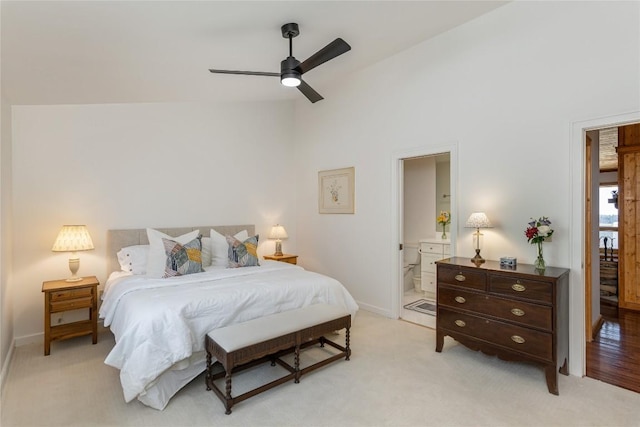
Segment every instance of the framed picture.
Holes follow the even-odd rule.
[[[319,213],[324,214],[354,214],[355,170],[354,166],[349,168],[321,171],[318,174],[319,196]]]

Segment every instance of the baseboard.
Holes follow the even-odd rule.
[[[369,304],[363,303],[358,301],[357,303],[360,309],[384,316],[385,317],[391,318],[392,316],[390,311],[379,307],[373,306]]]
[[[6,358],[3,364],[2,369],[0,373],[0,400],[2,400],[2,396],[4,396],[4,391],[6,380],[13,357],[14,353],[15,345],[15,339],[12,339],[8,353]]]
[[[19,337],[15,339],[15,346],[18,347],[31,344],[38,343],[43,343],[44,341],[44,332],[35,334]]]

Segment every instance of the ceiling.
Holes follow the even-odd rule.
[[[305,81],[322,94],[338,76],[355,72],[503,5],[507,1],[223,1],[3,1],[1,3],[2,97],[11,104],[84,104],[91,103],[249,101],[305,99],[296,89],[282,87],[274,77],[215,75],[208,72],[208,68],[279,72],[279,62],[288,55],[288,42],[280,34],[280,26],[288,22],[297,22],[300,27],[300,36],[294,39],[294,54],[301,62],[338,36],[353,46],[351,51],[305,74]]]
[[[618,144],[618,127],[602,129],[599,132],[599,168],[601,172],[610,171],[618,171],[618,158],[616,149]]]

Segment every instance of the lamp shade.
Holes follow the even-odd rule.
[[[271,229],[270,233],[268,237],[270,239],[274,239],[278,240],[283,239],[287,239],[288,237],[287,233],[284,227],[278,224],[275,224]]]
[[[488,218],[484,212],[475,212],[470,215],[464,227],[471,228],[491,228],[492,226]]]
[[[95,249],[90,235],[85,225],[64,225],[58,235],[52,248],[52,251],[59,252],[74,252]]]

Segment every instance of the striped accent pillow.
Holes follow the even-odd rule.
[[[257,250],[259,235],[255,235],[241,242],[233,236],[225,236],[229,246],[228,251],[229,263],[229,267],[234,268],[252,266],[259,266],[259,262],[257,252]]]
[[[201,241],[202,235],[199,236],[183,245],[170,239],[162,238],[162,240],[167,258],[165,270],[163,278],[203,272],[202,265],[202,243]]]

